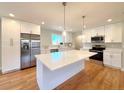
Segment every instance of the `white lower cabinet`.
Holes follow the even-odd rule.
[[[108,51],[105,50],[104,53],[104,65],[111,66],[109,67],[121,68],[121,61],[122,51],[106,50]]]

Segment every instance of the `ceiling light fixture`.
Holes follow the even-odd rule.
[[[63,37],[64,41],[63,39],[64,43],[66,40],[66,29],[65,16],[65,8],[67,3],[65,2],[62,3],[62,4],[64,8],[64,19],[63,17],[64,22],[64,26]]]
[[[62,4],[64,7],[64,31],[66,31],[66,30],[65,27],[66,29],[65,18],[65,12],[66,2],[63,2]]]
[[[106,20],[109,22],[110,22],[113,20],[111,19]]]
[[[10,18],[11,17],[15,17],[15,15],[11,13],[9,13]]]
[[[45,24],[43,20],[41,24],[43,24],[41,25]]]

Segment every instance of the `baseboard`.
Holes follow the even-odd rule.
[[[21,68],[16,68],[18,69],[15,69],[7,71],[2,72],[2,74],[5,74],[17,71],[21,70],[19,69]]]
[[[121,70],[121,68],[120,67],[116,67],[105,64],[104,65],[104,66],[116,69]]]
[[[124,68],[121,68],[121,71],[124,71]]]
[[[2,72],[2,68],[0,66],[0,75]]]

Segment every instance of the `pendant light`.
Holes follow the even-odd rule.
[[[82,29],[82,39],[86,37],[83,35],[84,29],[85,31],[86,26],[84,22],[86,20],[84,20],[86,16],[82,16],[83,20],[83,22],[82,26],[83,24]]]
[[[65,25],[66,27],[65,20],[65,14],[66,2],[61,3],[63,4],[64,8],[64,31],[65,29]]]
[[[66,4],[68,3],[64,2],[62,4],[64,8],[64,19],[63,17],[64,22],[64,26],[63,37],[65,43],[66,40],[66,29],[65,16],[65,12]]]

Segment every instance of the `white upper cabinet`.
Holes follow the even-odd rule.
[[[66,42],[72,42],[72,33],[71,32],[67,32],[66,38]]]
[[[113,24],[107,25],[105,27],[105,42],[122,42],[122,23],[115,23],[117,24]]]
[[[85,30],[83,33],[84,37],[83,38],[83,42],[86,43],[91,43],[91,39],[92,31],[91,33],[92,30],[90,28],[89,30]]]
[[[105,28],[105,42],[112,42],[112,34],[113,36],[112,31],[112,25],[106,25]]]
[[[21,22],[21,33],[29,33],[29,35],[32,31],[32,25],[31,27],[30,23],[25,22]]]
[[[117,24],[112,24],[114,25],[113,28],[113,39],[112,37],[113,42],[122,42],[122,23],[115,23]]]
[[[96,28],[97,35],[102,36],[106,35],[105,34],[104,26],[101,26]]]
[[[32,28],[31,26],[32,30],[31,34],[32,32],[32,34],[36,34],[40,35],[40,25],[32,24],[31,23]]]
[[[82,33],[84,34],[83,42],[86,43],[84,42],[91,43],[91,37],[98,36],[105,36],[105,43],[112,43],[110,42],[121,43],[122,41],[122,34],[123,24],[121,23],[115,23],[117,24],[112,24],[98,27],[86,30]]]
[[[104,36],[105,34],[104,26],[100,26],[100,27],[93,28],[92,31],[92,37],[95,36]]]
[[[98,36],[99,35],[100,36],[104,36],[105,35],[104,26],[100,26],[102,27],[99,27],[91,29],[85,30],[83,33],[84,36],[83,41],[85,43],[91,43],[91,37]]]
[[[40,25],[38,25],[30,23],[25,22],[21,22],[21,33],[27,33],[32,34],[36,34],[40,35]]]

